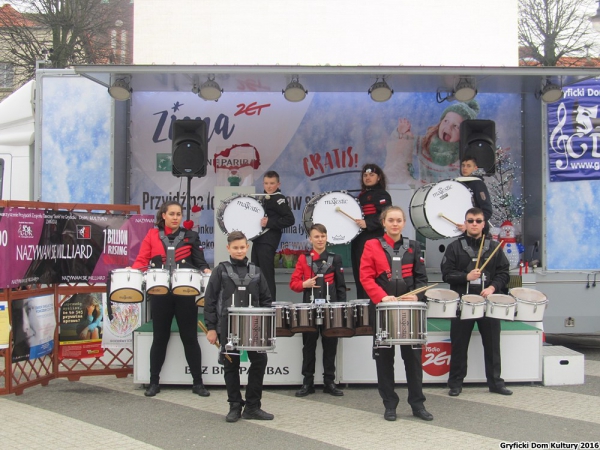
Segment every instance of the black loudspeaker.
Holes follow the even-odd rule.
[[[202,120],[196,120],[184,119],[174,121],[172,125],[172,174],[177,177],[202,177],[206,176],[207,170],[207,143],[208,139],[207,132],[207,124]]]
[[[463,121],[460,126],[460,160],[462,161],[465,156],[473,156],[476,158],[478,167],[484,170],[488,176],[495,173],[496,158],[495,133],[495,122],[490,120],[473,120],[469,119]]]

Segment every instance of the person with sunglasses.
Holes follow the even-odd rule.
[[[509,263],[503,251],[492,254],[501,243],[486,238],[481,247],[485,223],[484,214],[481,209],[474,207],[466,211],[465,220],[466,231],[460,238],[448,245],[441,263],[442,280],[450,285],[450,289],[462,295],[467,294],[479,295],[485,298],[490,294],[504,292],[509,281]],[[461,394],[463,381],[467,373],[467,354],[471,335],[476,322],[482,339],[484,353],[485,371],[489,392],[510,396],[513,392],[507,389],[501,375],[500,332],[500,319],[487,317],[476,319],[468,319],[452,318],[450,331],[451,347],[450,371],[448,381],[449,395],[455,397]],[[478,269],[476,266],[480,247],[481,252]],[[484,271],[479,268],[485,263]]]

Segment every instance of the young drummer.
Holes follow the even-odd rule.
[[[207,339],[212,345],[220,339],[222,353],[228,338],[228,307],[247,307],[251,305],[270,308],[272,301],[267,283],[259,268],[245,257],[250,246],[243,232],[235,231],[229,234],[227,248],[231,260],[220,263],[213,271],[206,289],[204,313],[207,330]],[[261,409],[263,382],[267,361],[266,353],[254,351],[247,351],[251,363],[248,373],[248,383],[246,387],[246,400],[242,399],[240,384],[240,354],[229,354],[231,361],[227,358],[222,358],[224,366],[224,376],[230,409],[226,417],[226,422],[236,422],[240,419],[272,420],[274,416]]]
[[[346,289],[341,256],[326,252],[327,238],[327,231],[325,226],[321,224],[313,224],[309,230],[309,240],[313,247],[309,255],[300,255],[299,259],[290,281],[290,288],[296,292],[303,292],[303,303],[311,303],[315,298],[325,299],[328,294],[331,302],[346,302]],[[323,335],[323,326],[318,326],[317,332],[307,332],[302,334],[303,340],[303,356],[302,373],[304,377],[303,386],[296,393],[296,397],[303,397],[315,392],[314,385],[314,376],[316,359],[315,354],[317,342],[320,333],[322,337],[324,375],[324,387],[323,392],[336,396],[343,396],[343,391],[337,388],[335,384],[335,361],[338,341],[338,337],[327,337]]]

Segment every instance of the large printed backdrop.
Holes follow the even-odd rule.
[[[296,218],[296,225],[287,229],[282,238],[282,247],[304,248],[307,240],[302,227],[302,214],[307,201],[321,192],[345,190],[356,193],[360,187],[360,169],[364,163],[374,162],[384,168],[390,184],[421,185],[421,181],[413,179],[407,165],[415,161],[419,137],[424,136],[428,128],[438,123],[445,109],[456,103],[437,103],[432,94],[396,94],[386,103],[374,103],[366,93],[310,93],[302,103],[290,103],[277,93],[227,93],[217,102],[205,102],[194,94],[182,92],[134,93],[131,112],[131,204],[140,204],[144,213],[153,214],[163,201],[174,198],[186,203],[186,181],[172,176],[170,169],[171,146],[170,125],[172,120],[188,118],[205,120],[209,125],[209,166],[207,177],[191,180],[191,203],[204,207],[200,215],[192,216],[204,243],[207,260],[213,262],[214,233],[221,233],[214,221],[214,211],[220,206],[214,202],[214,185],[227,185],[231,175],[239,177],[243,185],[255,185],[257,193],[262,193],[262,175],[270,169],[280,173],[283,193],[288,197]],[[520,160],[520,97],[516,95],[488,95],[477,95],[480,111],[477,118],[495,120],[499,146],[511,150],[514,160]],[[401,118],[408,119],[414,139],[411,144],[400,145],[396,129]],[[514,185],[518,189],[521,174]]]

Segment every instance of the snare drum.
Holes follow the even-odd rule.
[[[290,307],[290,314],[291,318],[290,331],[294,333],[301,332],[317,332],[316,317],[316,308],[314,304],[310,303],[293,303]]]
[[[115,269],[110,272],[110,288],[109,297],[111,301],[121,303],[139,303],[143,301],[144,294],[142,288],[144,279],[144,275],[140,270],[128,268],[130,269]]]
[[[415,302],[401,301],[399,302],[382,302],[377,304],[376,313],[376,335],[375,346],[406,345],[422,345],[426,344],[427,332],[427,304],[420,302]]]
[[[327,337],[351,337],[355,335],[355,316],[354,309],[350,303],[336,302],[338,303],[329,303],[322,305],[323,315],[323,330],[322,334]]]
[[[448,289],[428,289],[425,294],[427,302],[427,316],[431,318],[456,318],[460,299],[459,293]]]
[[[357,299],[350,301],[350,305],[352,305],[354,309],[355,325],[355,336],[373,335],[373,329],[369,314],[369,309],[370,299]]]
[[[327,242],[331,244],[347,244],[352,240],[362,231],[355,221],[344,214],[345,213],[355,219],[362,219],[364,218],[360,205],[356,199],[344,191],[332,192],[327,192],[317,195],[310,200],[306,205],[303,212],[303,224],[308,235],[310,227],[315,223],[323,224],[327,229]]]
[[[173,294],[183,296],[198,296],[201,292],[202,275],[197,269],[175,269],[171,277],[171,289]]]
[[[228,317],[228,342],[225,347],[227,351],[235,349],[241,350],[262,351],[272,351],[275,347],[275,308],[241,307],[230,307]]]
[[[442,214],[447,218],[456,223],[462,224],[467,210],[473,207],[472,193],[470,189],[460,182],[449,180],[423,186],[416,191],[411,199],[409,211],[411,220],[415,228],[425,237],[433,240],[460,236],[462,232],[451,222],[440,215]]]
[[[261,221],[265,214],[264,208],[261,203],[253,197],[244,195],[236,195],[223,200],[217,209],[216,216],[219,227],[223,233],[229,234],[233,231],[239,231],[243,232],[247,239],[251,240],[267,231],[261,227]]]
[[[272,302],[272,305],[275,309],[276,333],[276,337],[290,337],[294,335],[294,333],[290,329],[291,324],[290,313],[291,302]]]
[[[486,302],[485,298],[479,295],[470,294],[466,294],[462,296],[460,303],[460,319],[463,320],[474,319],[478,319],[484,317]]]
[[[145,275],[146,289],[147,294],[154,295],[165,295],[169,293],[170,287],[170,278],[169,273],[166,269],[158,268],[148,269]]]
[[[516,300],[511,296],[503,294],[492,294],[487,297],[486,317],[490,317],[503,320],[514,321],[515,316]]]
[[[509,290],[509,294],[516,299],[516,310],[515,319],[522,321],[534,321],[536,322],[543,321],[543,317],[548,304],[548,300],[542,292],[533,289],[525,288],[513,288]]]

